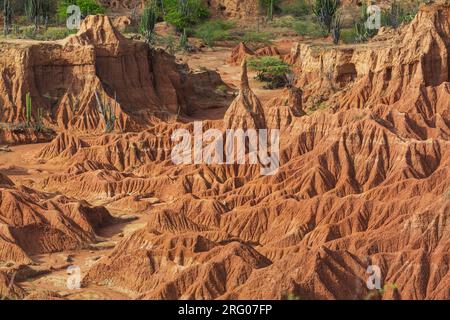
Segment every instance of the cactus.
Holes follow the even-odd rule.
[[[402,7],[394,0],[387,11],[387,25],[392,27],[396,29],[397,28],[398,28],[401,22],[402,18],[405,14],[405,13]]]
[[[339,0],[315,0],[313,8],[313,12],[323,30],[329,34],[331,31],[333,22],[333,18],[335,15],[339,6]]]
[[[10,0],[4,0],[3,14],[4,18],[4,35],[7,36],[11,27],[12,21],[12,13],[13,15],[12,9],[12,5],[10,4]]]
[[[268,20],[271,21],[273,20],[274,4],[274,0],[269,0],[268,16]]]
[[[336,44],[338,44],[340,38],[341,32],[341,18],[339,13],[333,17],[333,19],[331,29],[331,34],[333,39],[333,43]]]
[[[157,19],[157,13],[156,8],[154,3],[153,1],[150,5],[146,5],[144,9],[143,13],[141,17],[140,28],[140,32],[145,39],[146,43],[150,44],[152,42],[154,34],[154,30]]]
[[[40,7],[39,9],[42,20],[43,21],[45,30],[49,29],[48,28],[48,26],[49,18],[51,13],[51,9],[52,3],[51,5],[51,0],[41,0],[40,3]]]
[[[37,120],[33,125],[34,130],[38,132],[42,132],[44,131],[44,127],[42,119],[43,119],[43,110],[42,108],[38,108],[37,116]]]
[[[188,48],[189,42],[188,44],[188,39],[185,27],[182,34],[181,33],[180,41],[180,45],[179,45],[181,49],[186,50]]]
[[[109,103],[108,103],[106,94],[103,94],[101,98],[96,89],[95,94],[95,96],[97,101],[98,109],[99,112],[102,116],[104,120],[105,124],[105,133],[109,133],[113,131],[115,126],[116,117],[116,113],[115,106],[114,107]],[[118,101],[115,93],[114,101]]]
[[[38,108],[37,123],[42,126],[43,113],[43,109],[42,108]]]
[[[26,120],[27,126],[30,126],[31,122],[32,110],[32,103],[30,94],[29,91],[26,95]]]
[[[25,3],[25,10],[27,15],[30,20],[34,22],[35,28],[35,30],[38,30],[39,26],[39,19],[40,9],[41,3],[40,5],[40,0],[27,0]]]

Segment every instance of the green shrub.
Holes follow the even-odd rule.
[[[307,111],[307,115],[311,115],[312,114],[316,111],[321,110],[327,110],[330,106],[323,101],[322,101],[310,107]]]
[[[139,33],[139,29],[138,26],[137,26],[133,24],[129,25],[126,25],[124,30],[123,31],[124,34],[134,34]]]
[[[181,50],[176,42],[176,39],[172,36],[174,35],[169,35],[165,37],[157,37],[156,41],[158,45],[159,45],[165,48],[165,49],[169,54],[174,55],[177,51]]]
[[[275,88],[283,86],[286,84],[286,74],[290,72],[290,65],[278,57],[274,56],[265,56],[261,57],[254,57],[248,59],[248,65],[250,69],[256,71],[257,73],[256,79],[263,82],[267,82],[269,84],[269,88]]]
[[[407,23],[411,22],[417,13],[418,9],[418,4],[416,3],[409,6],[409,7],[394,0],[390,5],[389,9],[381,11],[381,22],[383,26],[389,26],[395,28],[399,27],[403,23]]]
[[[295,2],[291,2],[287,4],[285,4],[281,6],[281,10],[283,14],[291,15],[297,17],[303,17],[308,15],[312,13],[312,9],[310,4],[305,0],[296,0]]]
[[[222,84],[216,87],[215,92],[221,95],[226,95],[228,91],[228,87],[226,85]]]
[[[160,4],[159,10],[161,15],[165,21],[173,25],[180,31],[202,22],[209,17],[209,12],[202,0],[162,0]]]
[[[326,36],[327,33],[319,26],[319,24],[313,21],[309,20],[304,20],[294,23],[293,28],[296,33],[300,35],[309,37],[314,38],[318,38]]]
[[[67,8],[73,4],[79,6],[83,16],[99,14],[103,14],[105,12],[105,8],[99,4],[97,0],[58,0],[57,12],[58,18],[65,19],[67,16]]]
[[[271,22],[271,26],[276,27],[293,29],[294,24],[298,21],[297,19],[291,16],[282,16],[275,19]]]
[[[59,27],[49,27],[42,35],[38,35],[39,38],[42,38],[42,40],[47,40],[51,41],[63,39],[72,34],[76,32],[76,30],[68,30],[67,28]]]
[[[37,32],[35,28],[36,27],[28,26],[30,27],[25,27],[21,33],[21,38],[26,39],[36,39],[37,37]]]
[[[356,33],[354,28],[345,28],[341,29],[341,38],[343,42],[348,44],[357,42],[356,41]]]
[[[273,36],[272,34],[268,32],[264,32],[248,31],[243,35],[242,40],[242,41],[248,45],[257,47],[258,46],[271,44],[271,40]]]
[[[203,23],[194,30],[194,35],[202,40],[205,45],[212,47],[216,41],[224,40],[228,39],[230,35],[228,30],[234,28],[234,23],[226,21],[218,20],[214,20]]]

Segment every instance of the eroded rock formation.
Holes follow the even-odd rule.
[[[2,252],[12,259],[26,262],[30,253],[46,248],[28,244],[26,234],[13,238],[15,228],[21,228],[37,221],[57,234],[47,246],[57,251],[60,237],[67,237],[71,246],[93,239],[98,215],[92,222],[85,213],[100,210],[72,199],[102,199],[108,209],[127,210],[147,216],[146,225],[122,238],[117,246],[100,259],[84,274],[83,286],[126,292],[128,298],[149,299],[279,299],[293,297],[304,299],[449,299],[450,206],[449,89],[448,33],[449,7],[444,5],[423,6],[413,22],[398,33],[398,38],[350,47],[317,48],[313,45],[299,44],[289,58],[295,65],[299,89],[291,88],[263,105],[249,87],[245,62],[242,66],[240,92],[222,120],[204,121],[205,129],[248,128],[280,128],[280,168],[274,176],[261,176],[258,164],[194,164],[174,165],[169,154],[174,144],[170,137],[175,130],[181,128],[193,132],[194,123],[170,123],[156,119],[153,126],[139,132],[106,134],[93,137],[81,137],[63,132],[36,154],[36,159],[47,165],[64,164],[64,169],[48,175],[35,185],[46,193],[15,186],[10,178],[0,175],[1,203],[0,218],[6,221],[0,234]],[[113,40],[104,42],[108,36],[81,33],[70,40],[76,43],[93,39],[106,45],[91,48],[92,54],[117,49]],[[380,267],[383,290],[369,290],[366,285],[368,266]],[[59,222],[67,219],[75,222],[62,230]],[[42,222],[49,214],[57,218]],[[53,197],[51,193],[56,191],[65,195]],[[38,236],[48,237],[48,233],[39,231]]]
[[[207,108],[222,103],[215,93],[215,86],[222,83],[220,77],[208,76],[210,83],[198,81],[203,75],[190,73],[186,66],[177,64],[174,57],[161,50],[150,49],[145,43],[125,39],[106,16],[100,15],[86,17],[78,33],[64,40],[57,42],[28,42],[24,43],[2,42],[0,50],[0,72],[3,76],[0,80],[0,122],[20,123],[25,121],[25,96],[29,91],[32,101],[32,121],[38,121],[38,110],[43,110],[43,123],[56,129],[79,132],[100,133],[105,130],[106,123],[95,97],[95,92],[102,97],[106,109],[111,108],[116,118],[114,125],[115,131],[135,131],[146,127],[152,123],[154,117],[167,119],[174,115],[189,114],[197,108]],[[200,91],[201,95],[193,94]],[[5,140],[9,136],[5,133]]]
[[[241,77],[239,94],[229,107],[224,117],[224,126],[228,129],[261,129],[266,128],[264,113],[264,110],[260,101],[250,88],[247,72],[247,64],[245,58],[241,65]]]
[[[23,186],[17,187],[6,175],[0,174],[0,261],[12,261],[20,263],[28,263],[32,262],[31,256],[42,253],[55,252],[64,250],[79,249],[88,244],[96,241],[95,228],[114,222],[114,219],[104,207],[93,207],[84,201],[79,201],[62,196],[57,196],[40,192]]]

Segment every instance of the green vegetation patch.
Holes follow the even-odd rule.
[[[230,38],[230,34],[229,30],[235,27],[235,23],[233,22],[221,20],[212,20],[204,23],[200,25],[194,29],[194,35],[202,40],[204,44],[210,47],[214,46],[217,41],[221,41],[226,40]]]
[[[281,87],[286,85],[287,79],[286,75],[291,72],[291,66],[286,62],[282,60],[276,56],[264,56],[262,57],[253,57],[248,59],[248,65],[250,69],[256,71],[257,73],[256,79],[260,81],[269,83],[267,87],[271,89]]]

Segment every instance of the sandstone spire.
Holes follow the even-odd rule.
[[[241,65],[241,77],[240,90],[239,94],[231,104],[226,113],[224,119],[224,124],[226,128],[240,128],[245,129],[249,128],[260,129],[266,127],[263,107],[262,106],[260,101],[250,88],[247,72],[247,64],[244,59]]]

